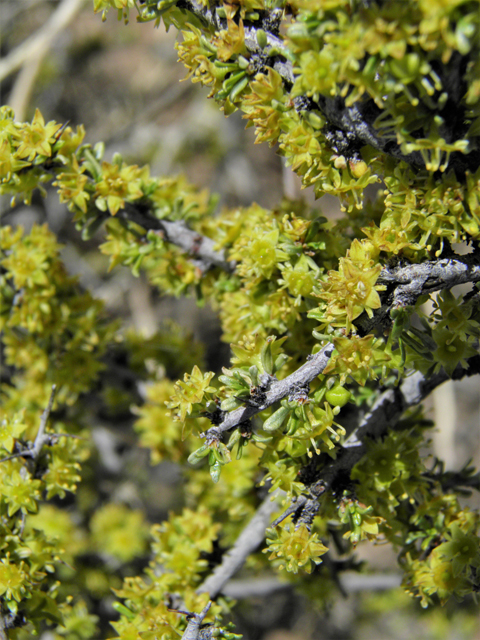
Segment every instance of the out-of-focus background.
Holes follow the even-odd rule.
[[[176,31],[136,23],[134,10],[127,26],[111,11],[106,22],[93,13],[92,0],[1,0],[0,13],[2,38],[0,67],[1,103],[13,106],[18,120],[30,119],[38,106],[46,119],[85,125],[88,143],[105,142],[107,159],[119,151],[129,163],[150,164],[152,176],[184,173],[189,180],[220,195],[219,206],[243,206],[255,201],[266,207],[274,206],[283,195],[314,201],[311,192],[301,191],[299,181],[268,145],[254,145],[254,135],[238,112],[227,119],[207,97],[209,91],[182,79],[187,75],[174,50]],[[407,638],[427,640],[480,640],[480,624],[471,603],[451,603],[441,610],[424,611],[398,589],[385,589],[383,585],[397,582],[395,556],[389,547],[367,545],[358,549],[357,556],[366,559],[380,580],[369,582],[353,575],[344,583],[348,597],[339,596],[329,611],[313,610],[307,600],[286,589],[270,592],[268,587],[239,604],[236,623],[246,640],[367,640],[403,640]],[[35,196],[31,206],[20,205],[11,210],[8,198],[1,198],[2,224],[23,225],[46,222],[64,244],[63,258],[69,271],[78,275],[83,286],[105,302],[108,313],[147,335],[153,334],[165,318],[172,318],[206,344],[207,366],[215,371],[228,363],[229,347],[220,342],[218,320],[209,308],[198,309],[193,300],[173,300],[151,290],[142,277],[136,280],[126,268],[117,268],[107,275],[107,260],[96,249],[102,237],[83,243],[71,222],[71,215],[52,191],[46,200]],[[447,469],[459,469],[470,459],[480,469],[480,393],[478,377],[444,385],[427,401],[430,415],[438,424],[432,435],[432,452],[446,462]],[[159,511],[175,508],[176,492],[169,486],[168,473],[160,469],[152,475],[161,490],[150,493],[165,497]],[[324,215],[334,218],[340,214],[339,203],[328,195],[316,203]],[[97,430],[97,440],[107,446],[117,435]],[[146,457],[136,457],[129,467],[145,464]],[[478,495],[467,500],[474,507],[480,507]],[[126,439],[134,443],[133,432]]]

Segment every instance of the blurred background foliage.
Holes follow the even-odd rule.
[[[2,78],[1,103],[13,106],[18,120],[31,119],[37,106],[48,120],[86,126],[87,142],[105,141],[107,160],[119,151],[128,163],[150,164],[152,175],[185,174],[190,181],[219,195],[219,206],[245,206],[254,201],[267,208],[277,205],[283,195],[314,201],[308,190],[301,192],[299,181],[267,144],[254,145],[255,135],[238,112],[227,118],[206,98],[208,91],[183,79],[187,75],[174,47],[176,32],[141,24],[117,22],[112,13],[106,22],[94,14],[91,1],[67,0],[72,15],[63,28],[46,39],[49,45],[33,49],[16,71]],[[66,563],[61,578],[94,594],[97,632],[93,616],[91,627],[70,631],[70,638],[104,638],[114,634],[107,621],[115,619],[111,589],[120,587],[123,577],[136,575],[147,565],[147,522],[163,522],[169,510],[179,511],[182,506],[182,474],[172,461],[149,466],[148,453],[137,446],[143,423],[132,411],[130,393],[120,402],[122,391],[104,380],[104,419],[93,426],[93,463],[82,476],[77,499],[87,512],[97,506],[91,521],[89,539],[75,539],[75,554],[81,558],[82,573],[75,575]],[[310,599],[294,593],[288,586],[266,596],[260,592],[242,601],[235,611],[236,631],[249,640],[360,640],[420,638],[427,640],[480,640],[478,608],[472,600],[425,611],[399,589],[384,590],[382,580],[376,585],[352,574],[345,582],[345,593],[319,593],[318,602],[329,603],[313,610]],[[180,326],[167,324],[171,341],[190,345],[184,362],[163,360],[173,380],[202,361],[207,370],[218,372],[228,363],[229,347],[221,342],[216,315],[207,307],[199,308],[193,300],[162,297],[148,286],[142,275],[135,279],[128,268],[118,267],[106,275],[109,260],[96,249],[102,240],[102,231],[85,243],[71,223],[71,215],[52,192],[46,199],[34,196],[31,206],[21,205],[12,210],[7,197],[1,200],[2,224],[23,225],[27,231],[36,223],[46,223],[64,246],[60,255],[71,275],[78,275],[81,287],[104,302],[109,317],[132,329],[130,340],[135,341],[135,332],[150,337],[172,320]],[[453,470],[461,468],[469,458],[480,468],[480,397],[477,378],[444,384],[429,400],[429,409],[438,426],[433,436],[433,452]],[[4,59],[44,28],[62,3],[52,0],[3,0],[0,12],[2,27],[1,53]],[[392,549],[363,543],[355,555],[380,574],[390,575],[397,569]],[[47,528],[57,525],[60,539],[74,529],[64,500],[61,509],[45,505],[35,517]],[[315,204],[327,218],[337,217],[340,208],[334,197],[326,196]],[[127,355],[120,348],[112,356],[121,372]],[[480,507],[478,496],[465,499],[473,507]],[[54,636],[44,633],[41,640],[49,640]],[[198,491],[202,492],[202,479],[198,477]],[[205,487],[211,482],[205,473]]]

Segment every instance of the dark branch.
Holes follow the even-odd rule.
[[[391,136],[382,137],[379,132],[373,125],[379,111],[372,100],[354,104],[347,107],[344,100],[340,97],[333,98],[321,95],[317,103],[309,99],[304,100],[305,105],[311,105],[305,110],[318,109],[326,117],[330,124],[353,135],[355,139],[354,145],[360,147],[367,144],[376,149],[414,166],[425,167],[425,163],[420,152],[416,151],[405,155]],[[295,81],[295,77],[290,55],[282,40],[278,35],[278,9],[274,9],[266,13],[266,17],[261,18],[258,25],[251,25],[245,28],[245,44],[247,49],[251,54],[261,57],[264,62],[261,72],[272,67],[282,78],[288,91]],[[178,6],[192,13],[211,29],[215,31],[226,28],[226,21],[219,19],[216,13],[195,0],[179,0]],[[260,28],[264,31],[267,37],[267,46],[263,49],[258,45],[257,32]],[[276,32],[272,32],[272,26]]]
[[[421,402],[438,386],[449,379],[445,371],[441,369],[438,373],[427,376],[417,371],[404,379],[398,387],[387,389],[381,393],[368,413],[362,418],[357,426],[341,447],[336,459],[322,470],[315,482],[322,481],[324,487],[332,489],[340,476],[349,476],[353,468],[365,454],[367,449],[365,442],[366,438],[378,439],[395,429],[403,413],[409,408],[417,405]],[[478,356],[468,359],[469,369],[458,366],[452,377],[457,379],[478,373]]]

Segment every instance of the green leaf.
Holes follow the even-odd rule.
[[[264,422],[263,427],[264,431],[271,432],[280,429],[291,412],[292,410],[288,407],[282,406],[276,411]]]

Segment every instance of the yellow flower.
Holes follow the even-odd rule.
[[[327,280],[322,283],[322,290],[316,294],[327,302],[325,317],[326,322],[333,322],[337,327],[345,323],[347,332],[351,330],[352,321],[365,312],[372,318],[374,310],[380,308],[381,302],[378,292],[386,288],[382,285],[376,286],[375,284],[381,272],[381,265],[375,264],[365,246],[355,239],[346,257],[340,259],[339,271],[329,271]]]
[[[136,165],[128,166],[120,166],[114,163],[102,162],[102,180],[96,184],[96,204],[99,209],[104,211],[108,208],[111,214],[115,215],[120,208],[124,207],[125,200],[131,201],[139,199],[143,196],[143,192],[141,188],[142,180],[148,177],[148,166],[141,169]]]
[[[27,124],[18,125],[15,134],[21,141],[16,151],[15,155],[19,158],[27,158],[31,163],[37,155],[50,157],[52,153],[52,146],[55,142],[55,135],[62,126],[52,121],[46,124],[40,110],[36,109],[35,115],[31,124]]]
[[[335,347],[338,354],[333,357],[324,372],[339,374],[342,384],[349,375],[363,386],[369,378],[374,379],[377,377],[375,368],[384,362],[389,360],[389,356],[385,353],[383,341],[376,338],[371,334],[361,338],[356,335],[349,337],[338,337],[334,338]]]
[[[297,527],[289,524],[279,530],[273,529],[267,530],[267,540],[269,547],[263,551],[266,552],[271,551],[269,558],[271,560],[280,558],[287,563],[279,568],[286,568],[288,572],[298,573],[299,568],[303,567],[307,573],[311,573],[313,569],[314,565],[321,563],[320,557],[329,550],[323,544],[316,533],[311,534],[303,522]]]
[[[217,55],[220,60],[227,61],[232,57],[238,54],[246,53],[244,23],[241,19],[238,26],[232,19],[228,18],[227,21],[227,30],[220,31],[219,35],[213,39],[213,43],[217,50]]]
[[[83,175],[84,168],[79,167],[77,159],[73,156],[72,171],[62,173],[58,176],[58,180],[52,184],[58,187],[59,196],[60,202],[68,202],[70,206],[75,205],[85,213],[87,209],[87,200],[91,197],[84,189],[88,180],[87,176]]]
[[[8,557],[0,561],[0,595],[9,600],[13,599],[19,602],[26,590],[24,585],[27,583],[27,576],[23,570],[24,566],[24,562],[16,563],[10,563]]]

